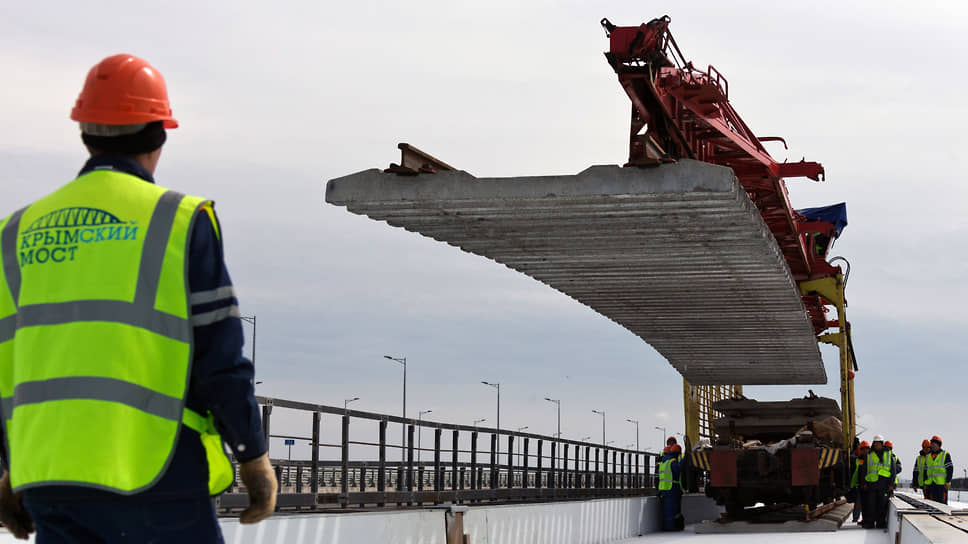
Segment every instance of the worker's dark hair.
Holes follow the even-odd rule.
[[[143,129],[134,133],[112,136],[100,136],[82,132],[82,140],[89,147],[100,152],[134,155],[153,152],[164,144],[166,140],[166,132],[161,121],[148,123]]]

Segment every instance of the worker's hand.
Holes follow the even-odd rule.
[[[240,464],[240,477],[247,491],[249,499],[249,507],[240,514],[240,522],[244,524],[253,524],[270,517],[274,511],[276,502],[277,480],[269,460],[268,453]]]
[[[950,490],[951,484],[950,482],[949,482],[945,484],[945,488],[946,490]]]
[[[9,471],[0,478],[0,522],[18,539],[27,540],[29,535],[34,532],[34,525],[32,520],[24,508],[22,502],[23,492],[15,494],[12,490],[9,478]]]

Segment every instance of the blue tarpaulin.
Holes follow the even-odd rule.
[[[801,209],[796,211],[812,221],[822,221],[834,224],[835,228],[834,237],[837,238],[848,224],[846,210],[846,202],[832,205],[820,207]]]

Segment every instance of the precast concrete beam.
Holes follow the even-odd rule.
[[[461,170],[403,177],[373,169],[328,181],[325,200],[361,215],[412,231],[488,258],[534,278],[592,308],[648,342],[693,384],[826,384],[826,374],[811,324],[788,266],[770,230],[730,169],[695,161],[686,160],[649,169],[594,166],[576,175],[505,178],[476,178]]]

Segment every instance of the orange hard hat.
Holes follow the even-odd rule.
[[[940,446],[943,443],[941,438],[938,436],[936,435],[931,437],[931,442],[938,442]]]
[[[859,446],[860,449],[866,448],[870,448],[870,444],[865,440],[860,443]]]
[[[925,448],[930,447],[931,443],[932,442],[928,439],[924,439],[922,442],[922,448]]]
[[[682,449],[680,445],[676,444],[675,444],[671,446],[671,451],[678,454],[679,453],[681,453]]]
[[[106,58],[91,68],[70,116],[73,121],[113,125],[129,125],[161,121],[166,129],[178,128],[178,122],[173,118],[168,98],[166,85],[161,74],[145,60],[129,54],[120,54]]]
[[[884,443],[884,447],[891,449],[893,448],[893,445],[891,441],[885,441]]]

